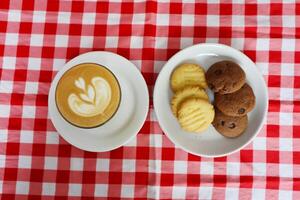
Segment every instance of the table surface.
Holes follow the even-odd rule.
[[[46,199],[71,197],[75,198],[86,197],[104,198],[109,197],[125,198],[173,199],[263,199],[300,199],[300,27],[300,4],[262,1],[243,4],[238,1],[221,3],[217,0],[207,3],[183,2],[175,1],[171,3],[138,0],[134,3],[115,0],[109,3],[59,1],[13,1],[1,0],[0,7],[0,196],[4,199],[38,199],[42,196]],[[214,42],[226,44],[242,51],[252,59],[263,74],[269,90],[269,108],[266,123],[254,141],[242,150],[229,156],[214,159],[199,157],[189,154],[178,148],[166,137],[159,126],[152,106],[152,92],[157,75],[164,64],[174,53],[188,46],[203,42]],[[58,70],[70,59],[82,53],[94,50],[103,50],[117,53],[129,59],[140,69],[148,85],[150,96],[150,107],[147,120],[137,136],[123,147],[104,153],[92,153],[83,151],[70,145],[59,136],[49,118],[47,101],[50,84]]]

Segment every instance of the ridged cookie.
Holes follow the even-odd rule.
[[[174,92],[175,92],[187,86],[198,86],[204,89],[208,87],[206,82],[204,69],[198,65],[189,63],[185,63],[180,65],[173,71],[173,72],[171,76],[171,87]]]
[[[183,89],[176,92],[171,101],[171,107],[173,114],[177,117],[178,112],[178,108],[179,108],[182,102],[189,98],[198,98],[203,99],[207,101],[209,101],[209,100],[208,96],[204,90],[196,86],[188,86]]]
[[[214,108],[208,101],[201,99],[192,98],[187,100],[182,103],[179,109],[178,114],[178,120],[182,128],[183,129],[190,132],[199,132],[203,131],[208,128],[209,124],[210,125],[214,118]]]

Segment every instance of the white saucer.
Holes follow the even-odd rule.
[[[196,155],[208,157],[215,157],[224,156],[239,150],[248,144],[258,133],[262,126],[267,113],[268,101],[267,87],[261,73],[258,70],[254,63],[243,53],[226,45],[208,43],[195,45],[182,50],[174,55],[163,67],[156,81],[153,95],[155,112],[160,125],[165,134],[169,137],[172,142],[186,151]],[[214,63],[223,60],[231,60],[237,63],[242,67],[246,74],[247,83],[251,86],[256,97],[256,105],[253,111],[248,114],[248,126],[246,131],[240,137],[233,139],[225,138],[216,131],[212,125],[204,132],[197,134],[183,131],[179,125],[177,120],[173,115],[170,106],[170,101],[173,95],[173,94],[170,88],[170,76],[175,67],[184,62],[198,63],[206,70]],[[213,94],[209,89],[208,91],[211,101],[213,101]]]
[[[149,96],[146,83],[140,72],[135,65],[125,58],[119,55],[109,52],[99,51],[95,51],[80,55],[67,62],[63,68],[59,71],[52,82],[48,99],[49,113],[53,124],[62,137],[71,144],[81,149],[94,152],[100,152],[112,150],[123,145],[135,136],[141,128],[147,116],[149,104]],[[55,91],[58,81],[65,72],[72,67],[81,63],[96,63],[104,66],[111,70],[118,80],[121,88],[121,102],[118,110],[114,116],[110,120],[100,127],[89,129],[79,128],[72,125],[66,121],[64,119],[60,114],[55,103]]]

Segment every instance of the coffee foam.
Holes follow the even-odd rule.
[[[97,64],[91,63],[84,63],[73,67],[66,71],[59,81],[56,90],[56,104],[60,113],[65,120],[76,126],[84,128],[90,128],[98,126],[109,120],[116,112],[119,106],[121,98],[121,93],[119,84],[115,76],[107,68]]]
[[[91,82],[92,83],[87,85],[86,82],[83,77],[79,77],[78,79],[74,81],[75,86],[81,90],[81,93],[77,94],[73,93],[70,94],[68,98],[68,104],[72,111],[78,115],[80,116],[87,117],[91,117],[100,114],[102,114],[109,104],[111,100],[111,88],[108,82],[104,79],[98,76],[92,78]]]

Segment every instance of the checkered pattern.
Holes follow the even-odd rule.
[[[171,3],[140,0],[132,3],[115,0],[109,3],[99,3],[92,1],[37,1],[1,0],[0,7],[0,196],[4,199],[38,199],[42,196],[46,199],[71,197],[76,200],[82,197],[93,197],[101,199],[108,197],[125,198],[175,199],[300,199],[300,27],[300,4],[263,0],[245,4],[238,0],[230,1],[211,0],[207,3],[186,0],[184,3],[176,1]],[[151,97],[156,77],[164,63],[176,52],[183,48],[201,42],[217,42],[226,44],[241,50],[251,58],[262,72],[268,85],[270,102],[267,122],[254,142],[239,152],[226,157],[212,159],[197,157],[176,148],[162,132],[155,116],[151,99],[150,111],[146,121],[138,136],[125,146],[107,153],[90,153],[75,148],[59,137],[48,116],[47,99],[51,81],[56,73],[66,61],[82,53],[94,50],[103,50],[115,52],[129,59],[139,67],[149,87]]]

